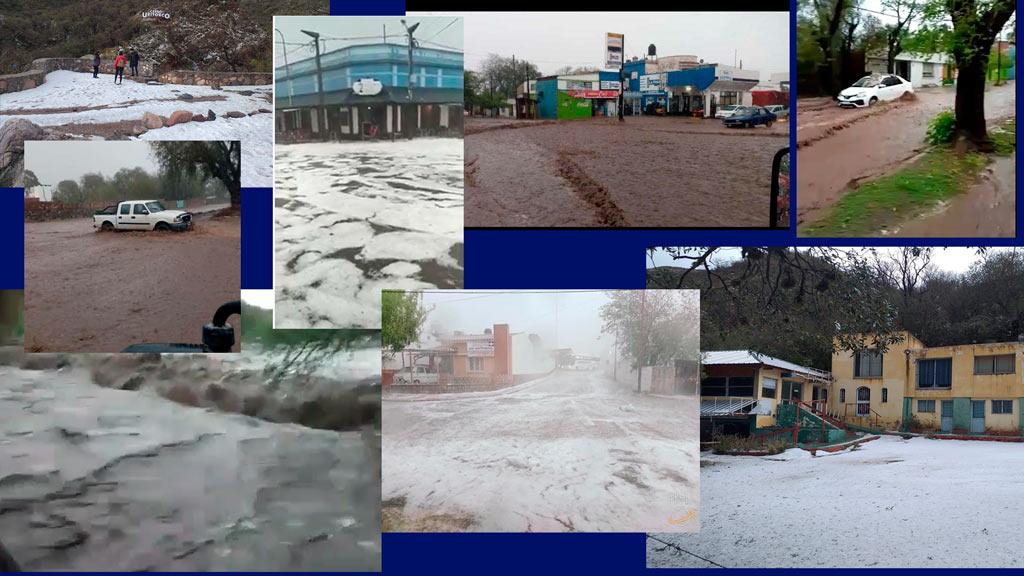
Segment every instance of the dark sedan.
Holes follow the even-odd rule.
[[[723,119],[723,122],[726,127],[751,127],[762,124],[769,127],[777,120],[777,116],[767,110],[763,107],[741,107],[730,117]]]

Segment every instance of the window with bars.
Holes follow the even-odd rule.
[[[918,400],[918,413],[934,413],[936,407],[935,400]]]
[[[922,69],[922,78],[934,78],[934,63],[924,62]]]
[[[867,350],[855,352],[855,369],[854,378],[880,378],[882,375],[882,355],[876,350]]]
[[[480,372],[484,370],[484,359],[481,357],[469,357],[468,360],[469,367],[469,371],[474,372]]]
[[[992,414],[1013,414],[1013,400],[992,400]]]
[[[883,403],[887,402],[887,388],[882,388],[881,393],[881,402]]]
[[[777,380],[772,378],[762,378],[762,386],[761,397],[766,398],[776,398]]]
[[[1001,355],[977,356],[975,360],[974,374],[979,375],[1006,374],[1011,374],[1015,373],[1015,355],[1011,354]]]
[[[947,389],[951,388],[951,376],[952,358],[941,358],[937,359],[926,359],[918,360],[917,365],[917,389]]]
[[[845,403],[846,398],[845,389],[840,389],[840,403]]]

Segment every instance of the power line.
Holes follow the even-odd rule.
[[[429,38],[422,41],[427,41],[431,40],[436,37],[442,32],[448,28],[453,24],[459,20],[459,18],[452,18],[454,19],[450,22],[440,30]]]

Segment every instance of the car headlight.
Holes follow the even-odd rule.
[[[180,216],[176,216],[174,219],[175,222],[180,222],[182,217],[179,215]]]

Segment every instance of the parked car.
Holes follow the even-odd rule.
[[[788,109],[784,106],[780,105],[771,105],[769,106],[765,106],[765,109],[772,113],[776,115],[777,119],[781,121],[783,118],[787,118],[789,113]]]
[[[402,385],[439,384],[438,374],[431,371],[430,367],[417,365],[403,368],[394,375],[394,385]]]
[[[715,118],[723,119],[731,116],[740,106],[738,105],[727,105],[718,107],[715,114]]]
[[[910,82],[899,76],[891,74],[873,74],[861,78],[850,87],[841,91],[838,97],[838,105],[842,107],[863,107],[872,105],[880,101],[894,100],[906,93],[913,93],[913,87]]]
[[[760,124],[770,127],[777,118],[775,114],[773,114],[762,107],[740,107],[728,118],[723,119],[723,122],[726,127],[753,127]]]
[[[115,206],[108,206],[101,210],[94,212],[94,227],[104,231],[111,230],[171,230],[180,231],[188,229],[192,224],[193,215],[188,212],[177,210],[168,210],[159,201],[151,200],[136,200],[121,202]]]

